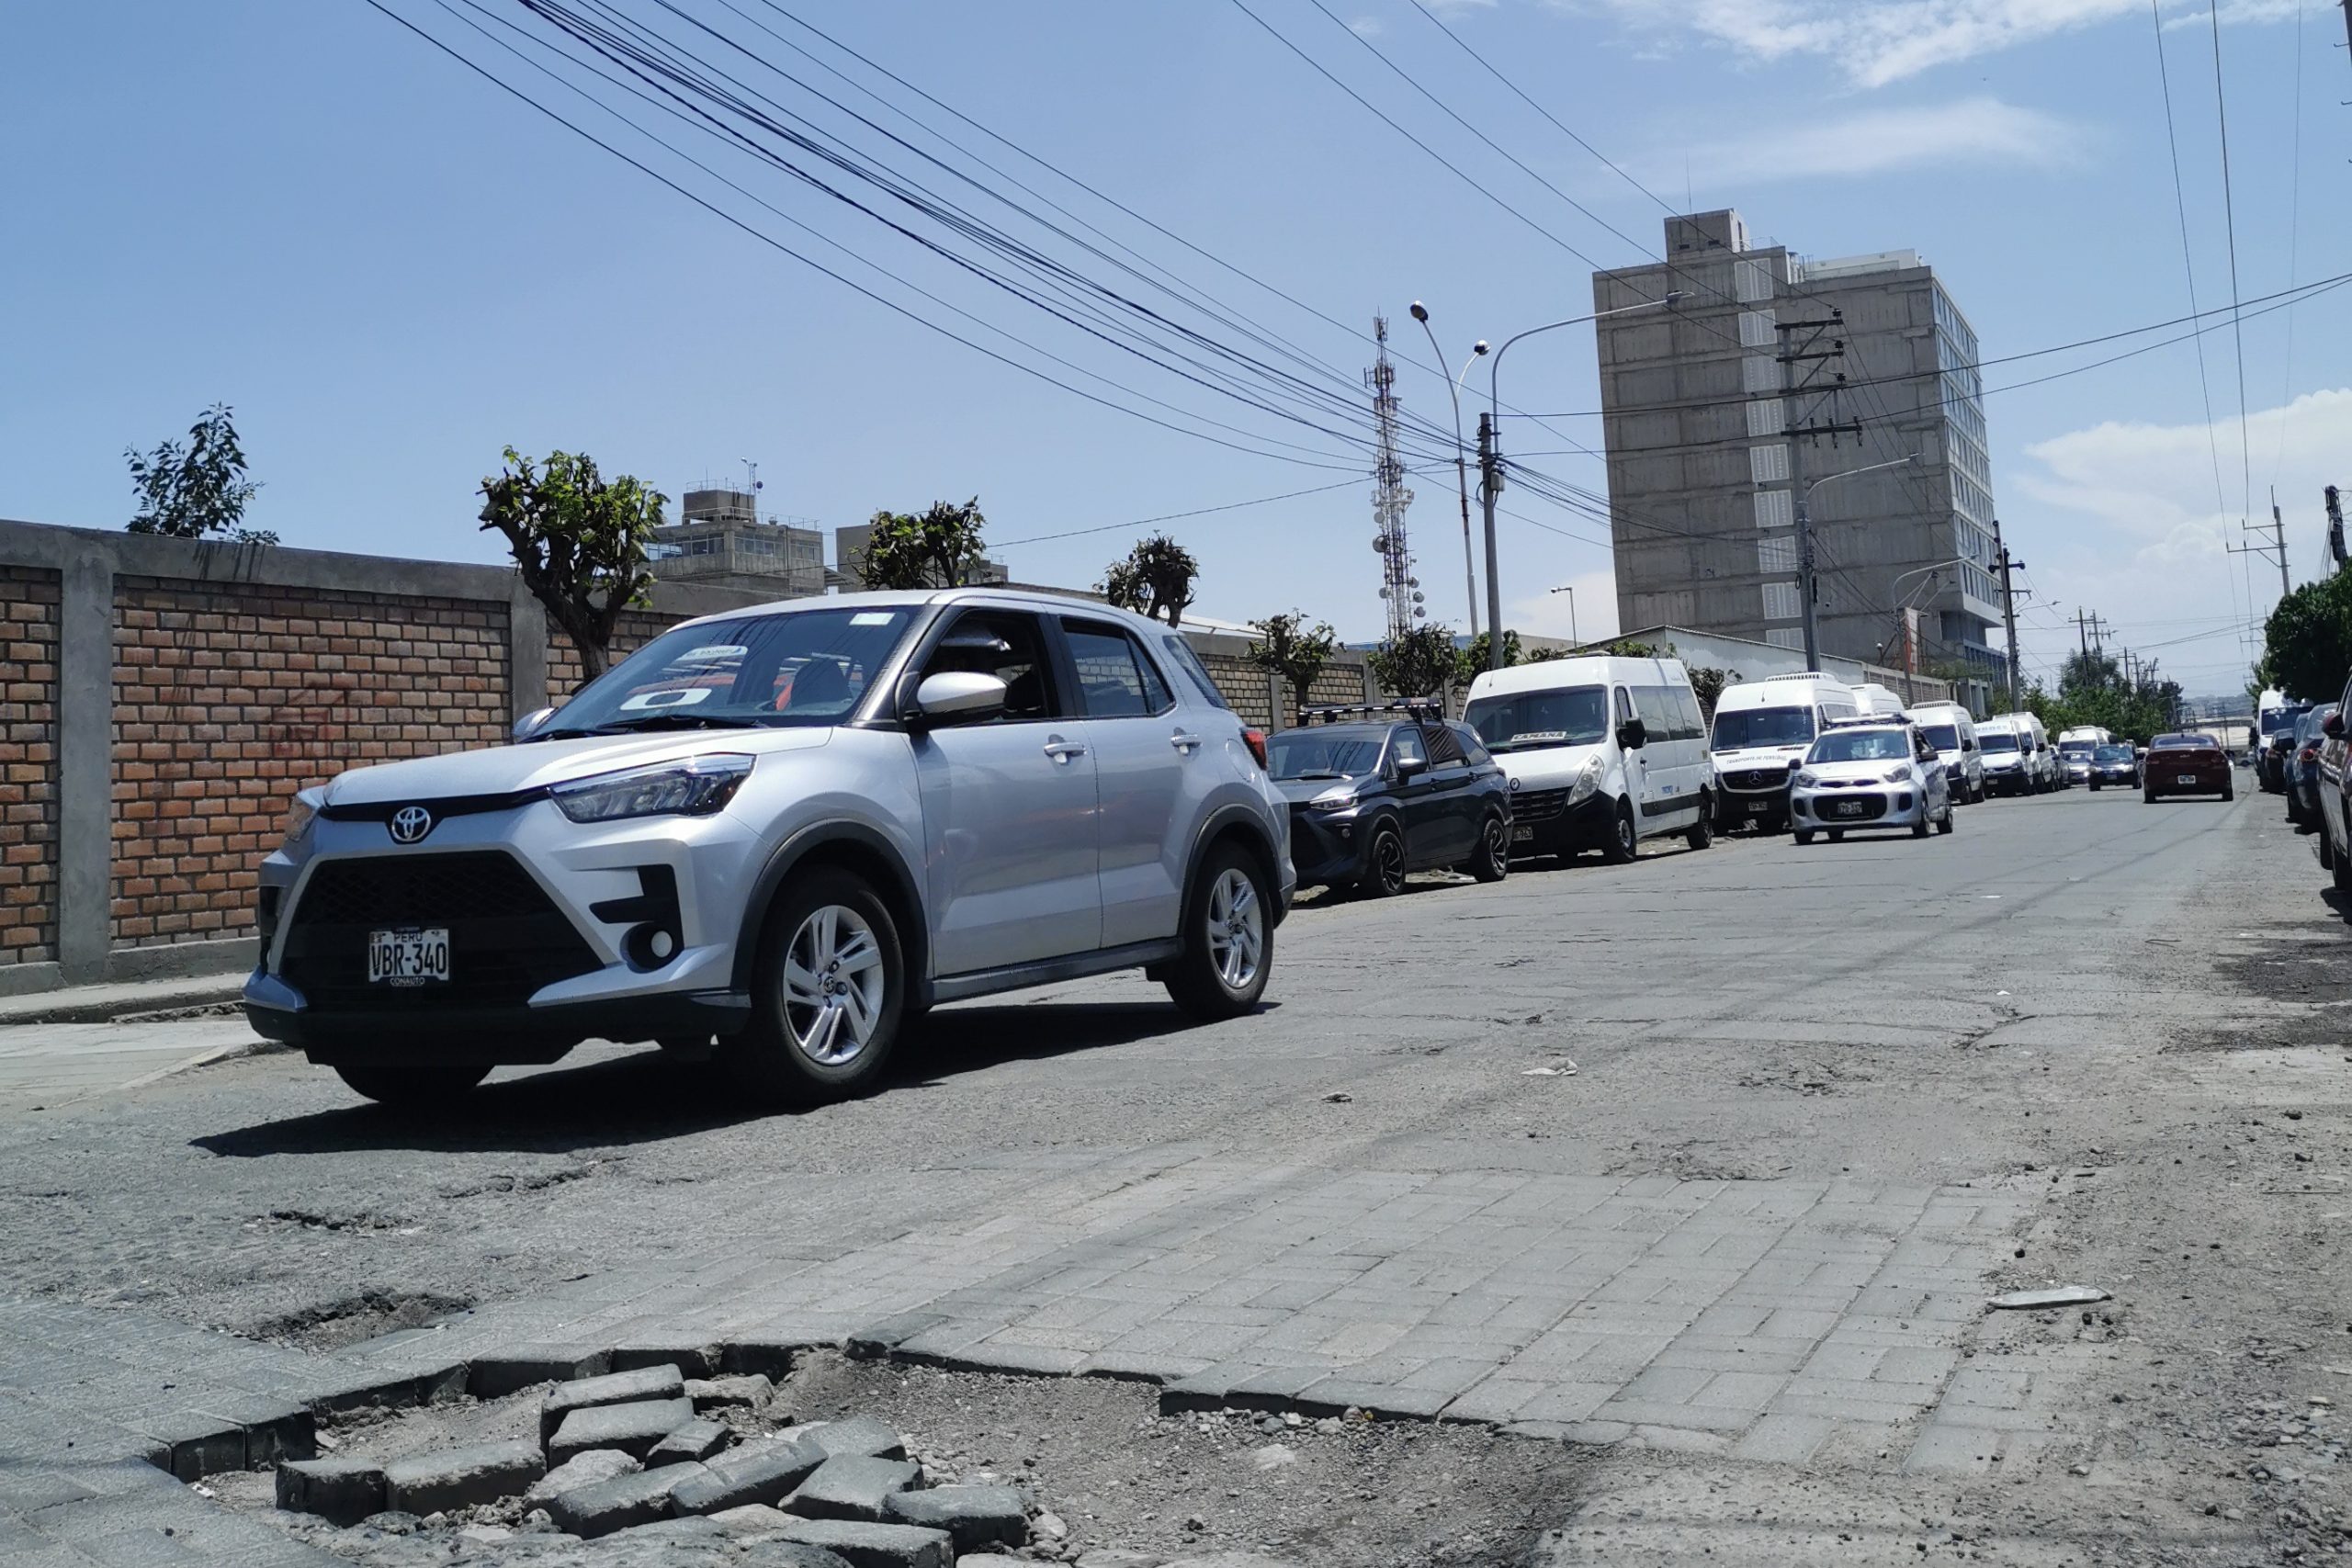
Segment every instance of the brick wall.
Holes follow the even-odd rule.
[[[250,931],[255,866],[276,843],[290,795],[348,767],[498,742],[508,729],[506,604],[244,583],[206,583],[123,575],[115,580],[112,931],[117,946],[146,946],[242,934]]]
[[[52,961],[55,955],[55,902],[57,874],[56,703],[59,577],[54,571],[0,566],[0,965]]]

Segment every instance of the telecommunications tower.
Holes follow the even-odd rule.
[[[1407,538],[1406,513],[1414,493],[1404,485],[1405,468],[1397,450],[1396,400],[1393,393],[1394,369],[1386,352],[1387,324],[1385,317],[1375,316],[1374,326],[1378,353],[1374,366],[1365,372],[1365,382],[1373,390],[1377,441],[1376,484],[1373,505],[1376,527],[1374,547],[1383,558],[1383,585],[1379,592],[1385,604],[1388,640],[1396,642],[1427,615]]]

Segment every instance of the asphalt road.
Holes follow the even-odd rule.
[[[797,1117],[746,1114],[702,1071],[646,1053],[595,1050],[547,1071],[505,1071],[444,1117],[408,1120],[355,1102],[331,1075],[279,1055],[224,1062],[44,1111],[0,1105],[0,1298],[121,1307],[326,1352],[431,1320],[472,1343],[785,1325],[827,1338],[888,1323],[956,1364],[1048,1371],[1117,1370],[1236,1387],[1244,1374],[1385,1391],[1399,1410],[1506,1422],[1577,1450],[1538,1553],[1561,1562],[1679,1562],[1736,1540],[1735,1560],[1891,1562],[1920,1544],[2023,1562],[2252,1561],[2338,1542],[2332,1397],[2352,1399],[2352,1325],[2344,1304],[2346,929],[2273,796],[2144,806],[2133,793],[2073,794],[1966,807],[1951,838],[1864,837],[1800,849],[1782,838],[1519,871],[1498,887],[1430,883],[1396,899],[1305,907],[1280,931],[1267,1008],[1234,1024],[1186,1027],[1141,980],[1092,981],[937,1015],[886,1093]],[[2088,1314],[1986,1314],[1992,1292],[2060,1282],[2114,1292]]]

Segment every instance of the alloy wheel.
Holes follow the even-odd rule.
[[[1255,980],[1263,952],[1264,935],[1263,909],[1255,885],[1246,873],[1236,867],[1227,867],[1211,887],[1206,911],[1208,949],[1211,960],[1222,982],[1230,990],[1242,991]]]
[[[788,947],[783,976],[785,1020],[796,1048],[810,1061],[823,1066],[839,1066],[858,1057],[871,1039],[884,1009],[888,981],[879,944],[872,929],[858,912],[840,905],[825,905],[812,911],[802,923]]]
[[[1374,846],[1374,875],[1382,894],[1392,894],[1401,891],[1405,885],[1407,874],[1405,852],[1401,838],[1393,831],[1384,831],[1375,840]]]

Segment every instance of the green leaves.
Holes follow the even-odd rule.
[[[648,602],[653,581],[645,552],[652,530],[661,524],[666,497],[628,474],[605,480],[591,457],[553,451],[543,467],[508,446],[502,473],[485,478],[479,491],[484,498],[480,525],[505,536],[523,581],[580,651],[586,679],[594,680],[605,668],[612,633],[624,608]]]
[[[1163,533],[1140,541],[1126,558],[1109,566],[1104,581],[1096,585],[1112,604],[1178,626],[1182,610],[1191,604],[1200,565],[1186,548]]]
[[[126,448],[125,457],[141,506],[127,527],[130,532],[194,539],[227,532],[240,542],[276,544],[274,532],[240,528],[243,513],[261,485],[246,479],[248,465],[233,425],[230,406],[216,402],[191,426],[187,442],[166,441],[146,455]]]
[[[909,590],[964,586],[985,558],[982,533],[986,522],[975,496],[961,505],[937,501],[922,515],[877,511],[870,521],[870,537],[858,570],[866,587],[880,590]]]
[[[1247,656],[1252,666],[1285,680],[1293,689],[1295,707],[1306,706],[1314,681],[1328,665],[1338,646],[1336,632],[1326,623],[1307,625],[1303,612],[1295,612],[1251,623],[1261,636],[1250,643]]]
[[[1401,697],[1429,696],[1461,679],[1461,653],[1454,646],[1451,629],[1441,623],[1425,623],[1372,650],[1367,656],[1376,680],[1388,692]]]
[[[2296,699],[2315,702],[2333,700],[2340,694],[2352,669],[2352,573],[2341,573],[2299,587],[2280,600],[2266,624],[2265,650],[2259,674],[2267,683],[2276,685]]]

